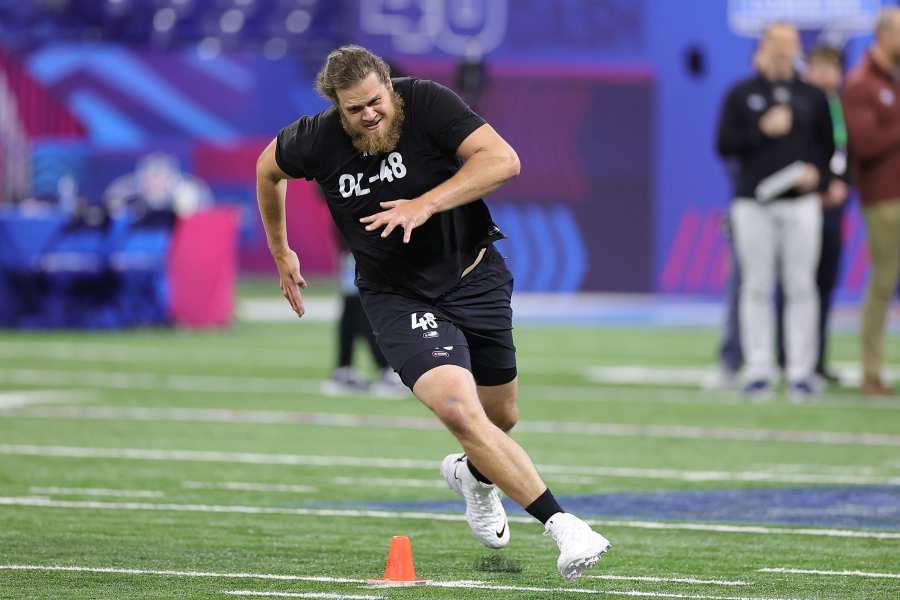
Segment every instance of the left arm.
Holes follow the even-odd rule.
[[[457,151],[457,156],[464,161],[459,171],[452,177],[415,200],[430,208],[432,213],[442,212],[471,202],[492,192],[520,173],[520,162],[514,149],[489,125],[484,124],[464,139]]]
[[[835,147],[833,123],[827,96],[820,92],[817,96],[818,104],[818,117],[815,129],[816,138],[817,159],[815,163],[820,175],[819,191],[826,192],[833,177],[830,167],[830,163],[835,151]]]
[[[822,192],[824,201],[832,179],[830,167],[830,161],[835,149],[832,119],[827,99],[824,93],[816,89],[812,96],[814,114],[812,124],[811,151],[810,156],[811,162],[807,162],[804,175],[797,185],[797,189],[803,193]]]
[[[455,208],[474,201],[494,191],[507,181],[519,174],[520,164],[516,152],[490,125],[484,124],[467,136],[462,142],[456,152],[464,164],[452,177],[415,199],[382,202],[380,206],[388,210],[360,219],[368,231],[384,227],[381,237],[386,239],[397,226],[404,230],[403,242],[408,244],[413,229],[423,224],[434,214]]]

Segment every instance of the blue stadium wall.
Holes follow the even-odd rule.
[[[727,269],[727,247],[719,228],[731,194],[725,173],[712,148],[715,124],[722,95],[731,82],[747,74],[754,41],[729,30],[726,0],[510,0],[506,2],[473,2],[487,7],[477,21],[448,26],[437,35],[416,35],[416,2],[389,11],[396,22],[409,23],[407,35],[393,35],[385,24],[359,12],[364,3],[346,2],[326,16],[334,44],[352,42],[369,46],[414,75],[432,77],[453,85],[457,56],[473,36],[488,48],[489,87],[477,106],[519,149],[525,171],[521,179],[491,197],[498,223],[511,235],[503,250],[510,257],[520,291],[605,291],[713,294],[721,292]],[[79,169],[85,192],[97,197],[110,179],[129,169],[137,155],[160,149],[177,154],[186,168],[193,169],[197,145],[246,146],[249,155],[296,115],[317,111],[325,104],[310,89],[320,55],[300,60],[269,61],[257,56],[230,53],[203,61],[188,49],[172,54],[101,45],[79,46],[61,44],[40,48],[21,58],[38,80],[62,97],[89,128],[89,142],[77,147],[49,140],[36,144],[36,186],[52,186],[54,171]],[[218,198],[245,206],[242,243],[249,252],[263,243],[253,200],[252,170],[237,178],[233,169],[217,170],[213,159],[200,174],[210,180]],[[849,211],[844,294],[855,294],[862,284],[865,263],[858,212]],[[851,43],[851,61],[858,57],[866,39]],[[470,3],[445,1],[450,12]]]

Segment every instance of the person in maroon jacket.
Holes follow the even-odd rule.
[[[884,9],[876,22],[874,45],[850,74],[843,94],[852,160],[860,193],[866,225],[871,271],[863,309],[861,338],[863,369],[862,393],[869,395],[891,395],[894,391],[880,379],[883,363],[885,323],[888,305],[897,288],[900,277],[900,8]]]

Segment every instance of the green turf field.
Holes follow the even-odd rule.
[[[499,554],[522,569],[518,572],[478,569],[475,564],[486,555],[454,511],[379,504],[454,501],[437,473],[437,462],[457,445],[413,398],[326,397],[317,392],[332,363],[334,340],[330,325],[298,321],[275,324],[240,324],[222,332],[144,331],[125,333],[0,333],[0,599],[275,597],[250,594],[283,593],[281,597],[382,598],[756,598],[839,599],[900,598],[900,507],[892,503],[900,486],[900,401],[862,401],[849,389],[831,390],[814,404],[795,406],[782,397],[768,404],[746,405],[731,393],[707,392],[686,386],[626,386],[591,383],[583,370],[598,365],[697,367],[711,364],[716,331],[524,326],[517,328],[522,389],[520,426],[515,435],[541,467],[558,498],[624,493],[798,490],[815,497],[820,489],[881,489],[882,504],[871,505],[853,498],[814,514],[784,512],[795,524],[768,521],[599,514],[589,517],[615,546],[589,574],[600,577],[566,585],[555,570],[556,549],[537,524],[519,516],[512,521],[512,543]],[[391,535],[411,536],[418,573],[439,585],[410,589],[368,589],[360,580],[381,576]],[[840,334],[834,338],[834,359],[857,360],[856,338]],[[876,526],[817,524],[816,518],[867,518]],[[887,355],[900,357],[900,342],[894,335]],[[842,574],[774,572],[770,569],[846,572]]]

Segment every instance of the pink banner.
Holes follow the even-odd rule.
[[[172,320],[176,325],[197,328],[221,327],[229,325],[233,319],[236,288],[238,215],[237,209],[223,207],[211,209],[180,220],[174,231],[168,257],[168,269],[171,292],[170,308]]]

